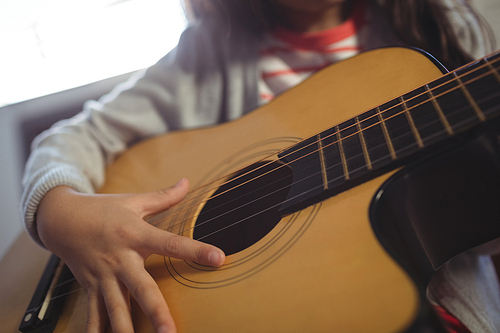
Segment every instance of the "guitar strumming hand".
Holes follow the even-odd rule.
[[[78,193],[69,187],[59,186],[50,191],[41,202],[37,216],[37,228],[44,245],[63,260],[69,267],[80,284],[85,289],[88,299],[88,309],[87,332],[104,332],[108,316],[113,332],[134,332],[130,312],[130,296],[134,298],[151,321],[157,332],[175,332],[175,325],[165,300],[156,283],[143,266],[147,257],[154,253],[198,262],[202,264],[218,267],[224,263],[225,255],[221,250],[213,246],[161,230],[145,222],[143,218],[174,206],[182,200],[188,191],[189,183],[186,179],[182,179],[176,185],[160,191],[142,194],[92,195]]]

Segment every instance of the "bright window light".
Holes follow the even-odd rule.
[[[171,50],[177,43],[180,35],[187,23],[180,0],[0,0],[0,101],[0,106],[18,102],[90,83],[150,66]]]

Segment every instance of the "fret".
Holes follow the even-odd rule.
[[[402,105],[399,101],[399,99],[394,99],[394,100],[387,102],[380,107],[382,117],[386,125],[388,133],[394,148],[395,152],[399,158],[406,156],[418,150],[418,144],[415,140],[415,137],[412,131],[411,125],[408,123],[408,119],[405,111]]]
[[[395,159],[395,153],[392,149],[393,154],[391,155],[392,143],[388,137],[388,134],[384,123],[381,119],[380,110],[377,108],[366,112],[357,117],[359,123],[359,127],[362,132],[362,136],[363,136],[369,161],[372,169],[376,169],[388,164]]]
[[[316,138],[318,145],[319,155],[320,161],[321,171],[323,182],[323,189],[326,190],[328,189],[328,180],[327,176],[325,159],[323,146],[320,133],[316,137]]]
[[[368,170],[358,129],[356,125],[356,119],[353,118],[338,125],[340,131],[338,134],[340,138],[347,165],[347,169],[349,173],[349,178],[352,179],[359,177],[359,176],[368,172]]]
[[[390,153],[392,159],[395,160],[397,157],[396,153],[389,134],[384,120],[383,119],[380,109],[380,106],[376,108],[377,113],[377,117],[379,121],[380,122],[384,137]]]
[[[494,74],[486,64],[486,60],[481,60],[468,67],[457,70],[456,75],[459,76],[474,102],[485,118],[495,112],[499,110],[500,104],[500,83]]]
[[[429,88],[432,92],[443,113],[448,121],[454,132],[462,131],[463,129],[471,127],[479,123],[479,120],[459,86],[452,73],[450,73],[428,84]]]
[[[410,125],[411,130],[419,147],[420,148],[424,148],[424,144],[419,132],[416,126],[412,116],[408,109],[408,107],[403,97],[400,97],[399,99],[403,107],[405,116],[406,116],[407,120]]]
[[[445,129],[450,137],[454,133],[453,129],[449,123],[440,106],[432,91],[427,84],[426,86],[425,84],[425,88],[429,97],[432,102],[433,106],[437,113]]]
[[[474,100],[468,90],[465,86],[460,78],[457,74],[457,72],[453,72],[453,73],[459,84],[460,88],[466,97],[469,103],[472,107],[480,121],[484,121],[487,119],[486,118],[483,113]]]
[[[436,142],[441,139],[445,138],[448,136],[442,124],[442,122],[431,100],[430,101],[425,85],[408,93],[401,97],[404,100],[412,119],[414,125],[418,131],[422,144],[418,147],[423,148]]]
[[[337,131],[336,126],[330,129],[319,134],[321,141],[325,166],[326,177],[328,183],[326,187],[330,189],[334,188],[343,184],[348,179],[345,175],[345,165],[342,159],[342,155],[339,142],[337,138]]]
[[[485,57],[486,64],[487,62],[488,67],[492,72],[499,82],[500,82],[500,75],[497,69],[493,67],[493,66],[490,61],[486,58]],[[497,60],[497,63],[500,63],[500,60]]]
[[[485,59],[485,60],[492,69],[493,67],[494,72],[497,74],[499,74],[500,66],[500,53],[496,53],[496,54],[490,56],[486,58]]]
[[[356,117],[356,127],[360,139],[364,157],[365,158],[365,162],[368,169],[371,170],[373,169],[367,148],[365,137],[360,124],[359,117]]]
[[[345,179],[348,180],[350,179],[349,172],[345,155],[344,151],[343,144],[340,134],[340,131],[338,126],[335,127],[336,131],[336,136],[340,153],[341,160],[344,174]]]

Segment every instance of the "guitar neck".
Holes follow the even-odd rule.
[[[434,151],[439,147],[497,117],[500,110],[500,53],[496,53],[447,74],[442,77],[326,130],[295,145],[280,154],[279,158],[294,170],[294,184],[287,199],[280,209],[285,214],[292,213],[359,184],[382,173]]]

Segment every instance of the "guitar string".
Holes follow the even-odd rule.
[[[452,80],[445,82],[413,97],[397,104],[382,111],[381,114],[423,95],[426,94],[451,82],[458,82],[458,79],[463,77],[487,66],[496,62],[500,61],[500,58],[492,61],[486,59],[493,55],[489,55],[477,61],[485,60],[485,63],[477,68],[453,78]],[[208,183],[201,185],[197,188],[190,191],[189,193],[192,193],[217,182],[230,177],[234,174],[237,174],[250,165],[247,165],[239,169],[228,175],[223,176]],[[254,163],[263,161],[290,148],[291,147],[286,147],[268,156],[254,162]],[[439,78],[440,79],[452,74],[460,69],[469,67],[472,64],[467,64],[448,73]],[[433,100],[442,95],[442,93],[429,99],[419,104],[414,106],[415,107],[419,106],[419,105]],[[319,141],[315,141],[303,147],[299,150],[309,147],[317,143]],[[499,71],[492,67],[492,70],[486,73],[485,76]],[[379,115],[373,115],[361,121],[360,123],[367,121]],[[238,177],[242,177],[258,169],[258,168],[243,174],[238,175]],[[321,139],[323,140],[337,134],[339,132],[335,132]],[[202,196],[213,191],[213,189],[209,189],[209,190],[198,195]],[[346,130],[357,124],[353,124],[339,131],[341,132]],[[301,141],[302,142],[306,141],[318,135],[314,135]],[[413,91],[425,87],[427,84],[419,87],[411,91]],[[443,93],[444,94],[460,87],[456,87]],[[464,83],[465,84],[475,81],[475,79]],[[259,168],[265,167],[267,165],[261,165]],[[364,112],[358,115],[358,116],[362,115]],[[413,107],[412,107],[407,110],[411,110]],[[224,182],[221,186],[226,184]],[[231,178],[233,181],[235,178]],[[286,155],[282,157],[289,156]],[[354,117],[350,119],[356,118]]]
[[[346,139],[349,137],[356,135],[364,131],[369,128],[379,124],[386,121],[391,118],[410,110],[439,97],[452,91],[461,88],[458,86],[443,92],[415,105],[393,115],[383,120],[369,126],[365,128],[330,144],[323,146],[323,148],[327,147]],[[496,62],[500,61],[500,58],[493,61],[488,61],[485,56],[484,58],[477,61],[485,60],[487,63],[461,75],[456,77],[456,80],[459,78],[473,73],[487,66]],[[241,223],[247,219],[259,214],[263,212],[261,211],[257,213],[244,219],[231,224],[198,239],[199,240],[206,238],[213,234],[235,225]],[[494,68],[491,69],[481,75],[463,83],[463,85],[468,84],[488,75],[498,73],[498,70]],[[50,301],[67,295],[78,291],[83,289],[81,287],[80,288],[70,291],[64,294],[58,295],[51,298]],[[294,197],[289,199],[290,200],[295,199],[309,192],[318,189],[324,185],[319,185],[307,191],[301,193]],[[62,286],[77,279],[73,278],[65,281],[52,287],[53,290]],[[431,91],[436,89],[455,80],[449,80],[429,90]],[[400,152],[413,147],[417,145],[417,143],[412,144],[407,146],[397,151]],[[170,229],[177,225],[181,224],[187,221],[200,216],[200,215],[194,216],[186,220],[180,222],[175,225],[171,226],[170,225]],[[399,103],[380,112],[382,113],[388,111],[404,103]],[[428,90],[405,101],[406,102],[428,93]],[[190,192],[194,192],[215,182],[216,181],[203,185]],[[282,205],[282,203],[280,203],[267,208],[264,211],[271,209],[276,207]],[[318,141],[323,140],[327,138],[337,134],[339,132],[335,132],[330,135],[320,139]],[[294,162],[304,157],[314,153],[319,150],[316,150],[291,162]],[[305,178],[299,181],[303,181],[320,173],[316,173]],[[318,142],[317,141],[308,145],[303,147],[298,150],[299,151]],[[455,72],[450,72],[440,77],[440,79],[452,74]],[[266,174],[273,171],[287,165],[281,165],[275,169],[267,172]],[[364,166],[357,169],[351,171],[351,173],[365,168],[367,166]],[[166,219],[172,218],[173,215],[154,223],[157,224]],[[183,230],[181,234],[182,234],[197,226],[195,226],[190,228]],[[277,152],[262,159],[264,160],[279,153]],[[344,131],[350,127],[357,125],[355,124],[347,127],[339,131],[340,132]],[[39,307],[33,308],[26,311],[27,312],[39,309],[41,305]],[[445,129],[442,131],[438,132],[434,135],[446,133]],[[371,116],[360,122],[368,121],[367,120],[376,116]],[[225,183],[220,186],[227,184],[235,179],[235,177]],[[344,175],[341,176],[330,181],[334,181],[344,177]],[[253,172],[258,169],[254,169],[247,172],[246,174]],[[351,158],[359,157],[362,154],[358,154]],[[330,169],[339,165],[337,164],[327,169]],[[183,210],[186,211],[194,207],[194,206]],[[416,90],[425,86],[425,85],[420,87],[413,90],[412,91]],[[378,147],[382,146],[382,144],[373,148],[372,150]],[[282,152],[290,148],[286,148],[281,150]],[[382,159],[390,155],[386,155],[379,159]],[[251,201],[254,202],[261,199],[261,198]],[[412,133],[406,133],[403,135],[409,135]],[[256,178],[263,176],[264,174],[257,176]],[[241,187],[244,183],[237,185]],[[238,173],[238,171],[233,172],[232,174]],[[475,117],[472,117],[468,119],[475,119]],[[236,177],[241,177],[244,175],[239,175]],[[439,120],[433,122],[439,123]],[[182,212],[177,212],[176,215],[181,213]],[[269,193],[263,197],[270,195]],[[236,210],[242,206],[235,208]],[[311,136],[309,139],[315,136]],[[272,193],[280,190],[280,189],[277,190]],[[250,203],[246,203],[244,206]],[[301,142],[308,140],[306,139]],[[463,67],[470,66],[467,65]],[[218,218],[215,217],[211,219]],[[221,195],[222,193],[217,194]],[[222,215],[226,214],[227,212],[223,214]],[[205,221],[204,223],[209,222]]]
[[[350,137],[354,136],[370,128],[380,124],[407,111],[417,107],[452,91],[461,88],[457,86],[453,88],[436,95],[426,100],[384,119],[385,120],[380,121],[368,126],[360,131],[357,131],[345,137],[331,143],[327,145],[323,146],[323,149],[327,147],[335,144]],[[189,210],[207,201],[203,201],[192,206],[188,207],[176,213],[159,220],[153,224],[156,225],[163,222],[167,219],[171,219],[177,215],[184,213]],[[315,150],[298,158],[287,163],[283,164],[276,168],[260,175],[255,178],[261,177],[270,173],[282,167],[286,167],[290,163],[296,162],[298,160],[306,157],[319,151],[320,150]],[[274,162],[272,161],[267,164],[256,168],[236,177],[229,180],[222,184],[221,186],[228,184],[228,183],[257,170]],[[255,179],[254,178],[227,190],[211,197],[213,198],[226,193],[231,190],[235,188],[243,185]],[[489,71],[477,77],[464,83],[464,84],[468,84],[477,80],[494,72],[493,71]],[[207,193],[209,193],[214,190],[210,190],[192,198],[188,198],[187,202],[192,201]],[[164,230],[170,230],[175,227],[187,221],[185,220],[170,226],[169,229]],[[400,103],[396,105],[383,111],[383,112],[387,112],[389,110],[403,103]],[[339,132],[336,132],[319,140],[323,140],[334,135]],[[299,149],[298,151],[314,144],[318,142],[317,141]],[[453,81],[448,81],[432,89],[435,89],[445,84],[452,82]],[[423,93],[415,96],[412,99],[422,95],[428,93],[428,91]],[[275,153],[263,159],[266,159],[277,154]],[[196,191],[202,187],[200,187],[190,192],[192,193]],[[221,206],[218,206],[211,209],[219,208]],[[190,218],[190,219],[198,217],[200,215]],[[347,129],[348,127],[340,131],[341,132]],[[463,75],[471,74],[469,72]],[[410,101],[411,99],[409,99],[404,102]],[[230,201],[239,199],[236,198]],[[364,122],[369,119],[368,117]],[[481,69],[478,68],[474,70]],[[238,173],[235,172],[231,174]],[[356,125],[352,125],[351,127]],[[483,68],[484,66],[480,67]]]
[[[258,212],[252,215],[248,216],[233,223],[196,239],[197,241],[201,240],[226,229],[233,226],[237,225],[249,219],[269,210],[280,206],[288,201],[292,201],[318,189],[324,188],[322,183],[298,194],[279,203],[266,208],[267,209],[262,209]],[[184,233],[202,225],[209,222],[214,220],[230,212],[228,211],[201,223],[183,230],[179,235],[183,235]],[[405,151],[404,150],[412,148],[419,145],[416,142],[406,146],[402,149],[396,151],[400,153]],[[232,210],[235,210],[262,199],[271,194],[266,194],[266,195],[238,207]],[[321,171],[312,174],[296,183],[308,180],[307,179],[321,174]],[[362,166],[355,169],[351,170],[352,173],[363,170],[367,166]],[[342,175],[337,177],[330,180],[332,182],[344,178],[344,175]],[[442,134],[447,132],[444,130],[437,134]],[[391,155],[384,155],[380,160]],[[407,133],[403,135],[412,135],[411,133]],[[363,156],[362,154],[358,154],[357,157]],[[187,219],[186,221],[193,219],[194,217]],[[279,189],[274,192],[280,191],[282,189]],[[326,169],[334,168],[334,166]]]
[[[238,224],[263,212],[280,206],[284,203],[298,198],[301,196],[313,191],[323,188],[323,184],[315,186],[306,191],[303,191],[295,196],[288,199],[284,201],[269,207],[243,219],[242,219],[224,227],[214,231],[213,232],[202,237],[195,239],[197,240],[201,240],[221,231]],[[406,150],[418,146],[418,142],[414,142],[413,144],[407,145],[401,149],[397,150],[398,153],[404,152]],[[443,129],[426,138],[427,139],[443,134],[447,133],[446,129]],[[367,166],[365,165],[352,170],[352,173],[362,170]],[[331,180],[332,182],[340,179],[345,177],[342,175],[338,177]],[[476,119],[478,117],[474,116],[462,121],[465,122],[472,119]],[[381,160],[390,156],[390,154],[382,157],[378,160]],[[496,97],[500,95],[500,91],[493,95]],[[188,230],[197,227],[195,226],[183,231],[181,234]],[[403,135],[413,135],[410,133],[406,133]],[[435,123],[439,123],[440,121],[436,119]],[[317,172],[316,175],[322,174],[321,172]],[[358,154],[357,157],[362,156],[362,154]]]
[[[443,95],[460,88],[461,87],[457,86],[432,97],[420,103],[406,109],[383,120],[343,138],[338,141],[333,142],[329,145],[322,147],[324,148],[337,143],[372,127],[388,120],[403,113],[430,101],[434,100]],[[386,109],[380,112],[381,114],[410,101],[418,97],[428,93],[444,85],[455,81],[464,76],[472,73],[489,65],[487,63],[477,68],[473,69],[473,71],[468,72],[456,77],[455,79],[445,82],[429,90],[419,94],[411,98]],[[189,192],[189,193],[193,193],[217,182],[232,175],[236,174],[247,167],[247,166],[226,176],[217,179]],[[272,161],[258,167],[228,180],[220,185],[221,186],[225,185],[229,182],[237,179],[266,166],[274,162]],[[493,73],[498,72],[495,68],[485,73],[480,76],[463,83],[468,84]],[[201,193],[194,197],[188,198],[185,202],[197,200],[196,199],[214,191],[214,189],[209,190]],[[357,125],[353,124],[339,131],[320,139],[323,140]],[[263,161],[290,148],[288,147],[263,158],[257,162]],[[155,222],[153,225],[163,222],[167,218],[171,218],[175,215],[182,213],[186,211],[181,211]],[[315,141],[297,150],[299,151],[317,143],[319,141]],[[361,123],[379,115],[375,115],[367,118],[360,122]],[[318,151],[314,151],[297,159],[303,158]],[[226,193],[222,192],[210,198],[213,198]],[[283,158],[297,152],[296,151],[282,157]],[[196,206],[207,201],[203,201],[195,204]],[[274,170],[272,170],[259,176],[263,176]],[[311,139],[313,137],[309,137],[301,142]],[[441,78],[454,73],[450,72]],[[498,59],[489,63],[494,63],[500,60]],[[425,87],[424,85],[414,90]],[[188,206],[187,210],[193,208]],[[239,185],[240,186],[244,185],[246,182]],[[287,166],[285,164],[279,167]],[[295,162],[293,160],[289,163]],[[230,191],[231,189],[226,190]]]

